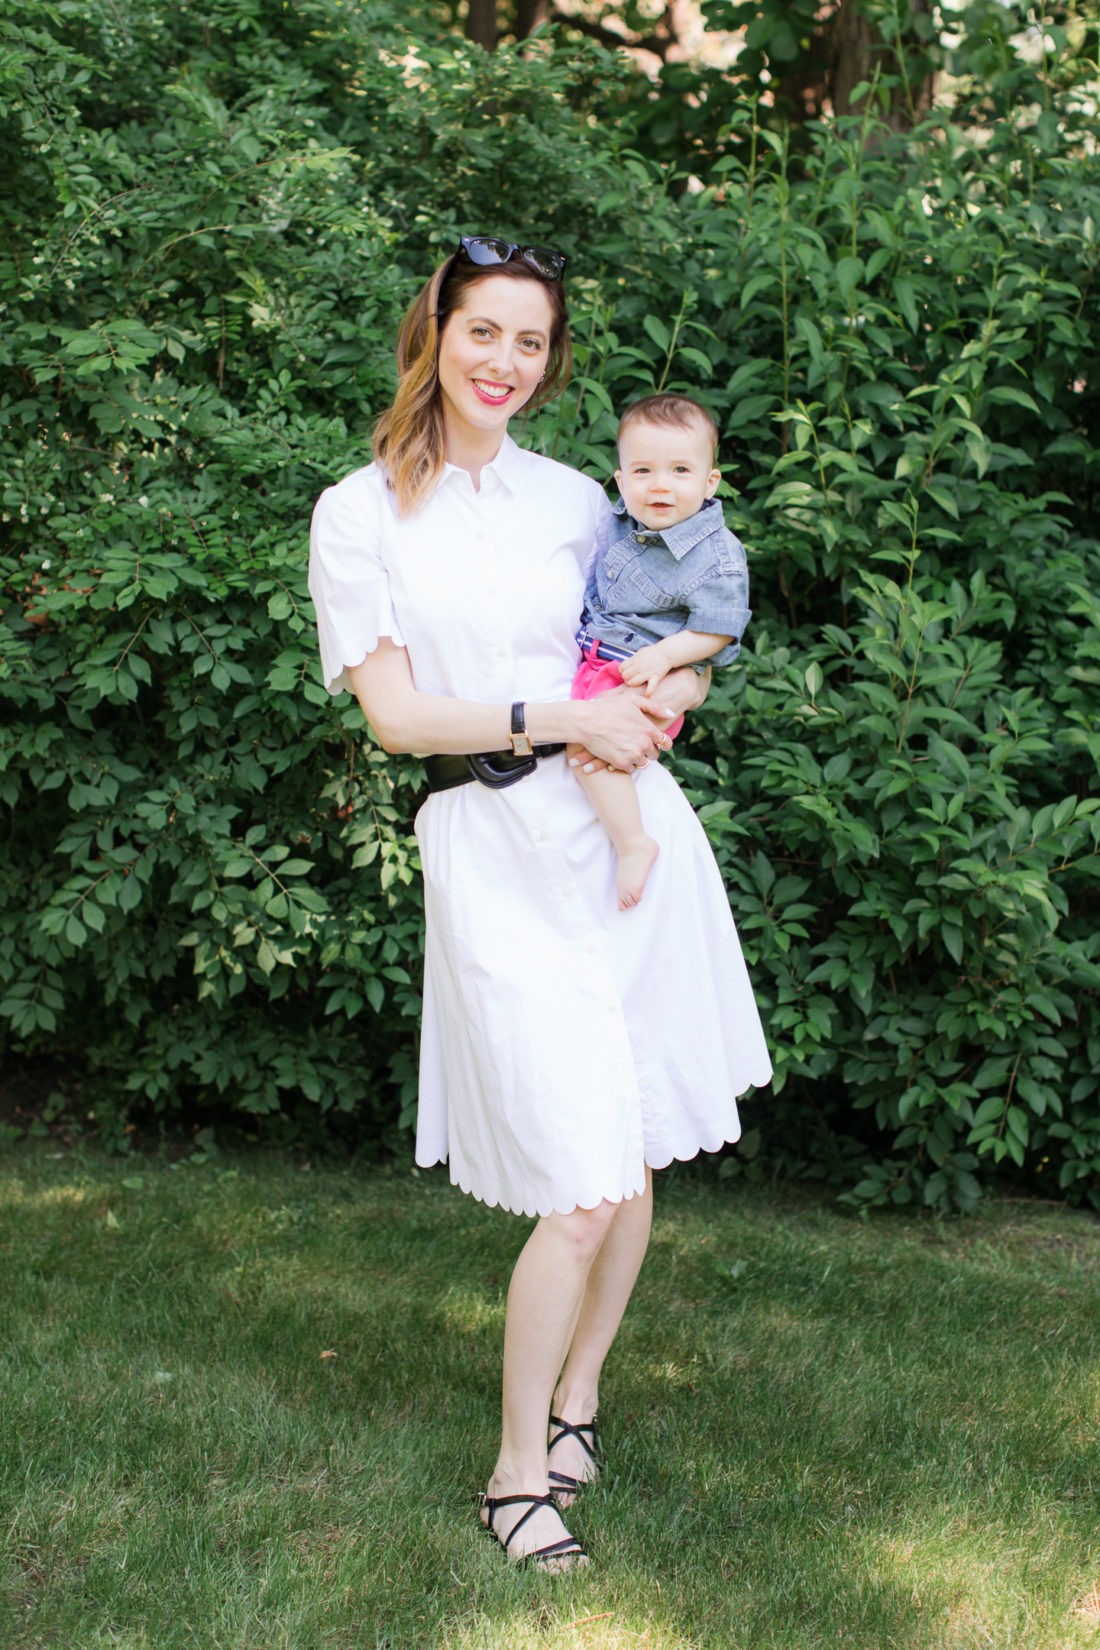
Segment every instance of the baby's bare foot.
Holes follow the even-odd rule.
[[[626,910],[636,905],[641,899],[650,872],[659,852],[659,844],[649,836],[641,836],[636,844],[618,852],[617,859],[616,890],[619,910]]]

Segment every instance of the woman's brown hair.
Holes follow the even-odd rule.
[[[397,344],[399,383],[393,404],[378,418],[373,435],[373,453],[396,497],[400,516],[413,514],[428,500],[437,484],[445,464],[445,434],[437,366],[439,341],[449,316],[462,305],[466,290],[484,278],[501,276],[535,282],[546,291],[553,313],[547,367],[539,385],[523,411],[531,411],[558,395],[568,382],[572,365],[572,353],[562,281],[541,278],[519,259],[491,266],[480,266],[455,254],[436,270],[407,311],[400,327]]]

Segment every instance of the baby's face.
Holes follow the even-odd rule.
[[[715,492],[721,475],[715,467],[708,430],[699,422],[683,428],[640,421],[629,425],[622,435],[619,448],[620,467],[614,475],[629,512],[641,524],[655,530],[665,529],[694,515]]]

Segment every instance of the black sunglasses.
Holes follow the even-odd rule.
[[[557,280],[562,276],[567,260],[563,254],[541,246],[520,246],[495,237],[479,236],[462,236],[457,253],[464,253],[469,260],[480,266],[492,266],[506,263],[517,255],[527,266],[544,279]]]

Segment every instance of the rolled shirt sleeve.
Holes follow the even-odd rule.
[[[732,641],[704,663],[721,666],[732,663],[739,655],[741,638],[751,618],[751,611],[748,605],[748,574],[745,554],[739,540],[727,532],[721,560],[711,576],[691,590],[687,599],[688,615],[682,628],[706,634],[729,635]]]

